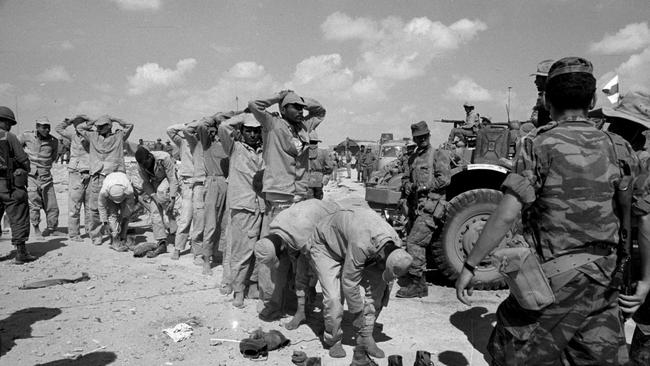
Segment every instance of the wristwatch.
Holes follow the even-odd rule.
[[[471,272],[472,275],[476,275],[475,274],[476,267],[470,264],[466,261],[463,263],[463,267]]]

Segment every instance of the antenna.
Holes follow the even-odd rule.
[[[508,98],[506,108],[507,118],[508,124],[510,121],[510,103],[511,91],[512,87],[510,86],[508,86]]]
[[[238,100],[239,102],[238,96],[236,96],[236,109],[234,110],[239,111]]]

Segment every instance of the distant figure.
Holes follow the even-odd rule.
[[[162,141],[161,138],[158,138],[156,142],[153,146],[151,150],[154,151],[164,151],[164,147],[165,148],[161,141]]]
[[[325,177],[331,174],[334,169],[334,165],[327,151],[319,148],[317,143],[321,141],[315,131],[313,131],[309,134],[310,138],[309,167],[308,169],[309,173],[308,194],[309,198],[323,199],[323,186]]]
[[[357,171],[357,182],[362,182],[363,180],[363,170],[361,166],[365,155],[365,145],[361,145],[359,150],[355,156],[355,160],[356,160],[355,166]]]
[[[144,142],[143,139],[139,139],[138,142],[138,146],[144,146]]]

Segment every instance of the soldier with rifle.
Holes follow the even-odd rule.
[[[646,267],[634,268],[640,264],[634,256],[638,254],[632,250],[632,242],[637,239],[641,251],[648,250],[647,238],[640,235],[636,238],[631,235],[627,235],[625,245],[620,247],[619,274],[618,278],[624,291],[619,295],[619,303],[622,311],[628,316],[632,315],[636,325],[630,349],[630,359],[633,365],[650,365],[650,301],[641,299],[643,287],[648,286],[648,282],[636,282],[640,270]],[[649,172],[648,161],[650,157],[646,149],[647,143],[647,134],[650,130],[650,94],[641,92],[631,92],[624,95],[618,104],[612,108],[605,107],[594,111],[589,116],[604,118],[609,125],[608,131],[619,135],[629,142],[639,159],[642,173],[646,178]],[[635,182],[634,188],[627,191],[626,208],[621,216],[626,233],[634,233],[632,228],[639,225],[638,220],[650,212],[650,207],[643,197],[643,191],[644,179],[638,178]]]
[[[496,315],[496,324],[487,347],[495,365],[621,365],[627,363],[627,347],[619,310],[633,311],[645,298],[650,288],[650,261],[646,260],[650,243],[650,216],[644,214],[639,221],[639,228],[643,270],[634,295],[620,298],[614,277],[620,257],[617,249],[627,234],[617,216],[615,206],[624,211],[621,192],[630,189],[627,184],[638,175],[639,163],[630,145],[619,136],[599,130],[593,122],[587,119],[587,111],[595,105],[596,81],[591,63],[583,58],[569,57],[555,62],[550,68],[546,85],[545,101],[553,121],[525,136],[512,171],[503,183],[505,194],[495,212],[487,222],[474,247],[467,257],[456,284],[457,298],[468,306],[476,266],[495,249],[521,215],[525,237],[531,248],[500,248],[494,253],[519,252],[520,257],[508,257],[510,264],[501,261],[512,294],[499,306]],[[644,194],[633,204],[637,206],[647,205],[648,195]],[[532,283],[518,282],[520,278],[535,279]],[[648,183],[643,182],[641,192],[647,192]],[[525,296],[532,293],[540,296]]]
[[[0,202],[9,219],[12,236],[11,242],[16,248],[14,263],[19,264],[33,261],[37,259],[27,251],[26,246],[30,231],[30,223],[28,197],[26,189],[28,172],[30,171],[30,162],[27,155],[18,139],[13,133],[9,132],[12,126],[17,124],[13,111],[7,107],[0,105]]]

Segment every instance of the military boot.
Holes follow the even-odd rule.
[[[366,347],[361,345],[358,345],[354,348],[352,362],[349,366],[378,366],[368,355]]]
[[[29,253],[26,248],[26,244],[22,243],[23,244],[16,244],[16,254],[14,259],[14,263],[17,264],[21,265],[25,263],[31,262],[37,259],[37,258]]]
[[[240,291],[235,291],[234,293],[234,297],[232,305],[235,307],[239,308],[243,308],[244,306],[244,293]]]
[[[423,277],[410,276],[409,282],[408,286],[400,288],[396,293],[396,297],[401,298],[414,298],[419,297],[419,298],[428,296],[428,288],[426,283]]]
[[[424,351],[420,350],[416,352],[416,356],[414,364],[414,366],[434,366],[433,360],[432,362],[431,359],[431,355],[428,351]]]
[[[403,362],[402,357],[401,355],[390,355],[388,358],[388,366],[403,366]]]

